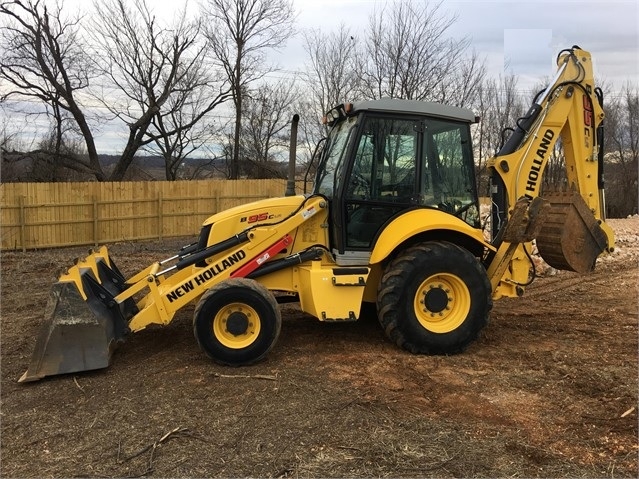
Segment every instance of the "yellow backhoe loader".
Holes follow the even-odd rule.
[[[487,323],[493,300],[522,295],[535,270],[530,255],[533,239],[542,257],[556,269],[591,272],[599,255],[614,248],[614,235],[605,221],[603,187],[603,94],[594,84],[591,55],[577,46],[560,52],[554,78],[512,130],[505,144],[491,161],[492,240],[485,241],[481,227],[470,126],[478,120],[470,110],[426,102],[391,99],[339,105],[326,114],[330,132],[318,157],[313,193],[259,201],[217,213],[204,222],[198,240],[167,259],[155,263],[131,277],[123,277],[104,246],[70,268],[54,285],[45,320],[31,363],[20,381],[34,381],[46,376],[108,367],[113,348],[130,334],[152,325],[168,325],[183,306],[197,301],[193,321],[194,334],[202,350],[216,362],[227,365],[247,365],[264,358],[276,342],[282,325],[278,301],[298,300],[301,310],[323,321],[353,321],[359,319],[363,303],[375,303],[378,319],[390,340],[416,354],[450,354],[464,351]],[[567,178],[561,191],[541,194],[543,173],[557,141],[563,145]]]

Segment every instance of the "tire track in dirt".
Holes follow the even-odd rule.
[[[555,276],[539,278],[533,286],[526,289],[524,298],[535,298],[546,295],[553,292],[567,291],[580,285],[599,286],[605,286],[618,280],[626,280],[632,277],[637,278],[637,271],[636,267],[626,264],[620,269],[611,269],[607,268],[599,270],[596,269],[593,273],[582,275],[571,272],[560,272]]]

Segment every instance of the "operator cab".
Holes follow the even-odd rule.
[[[378,235],[391,220],[409,210],[420,208],[436,209],[457,217],[474,227],[479,227],[479,214],[470,131],[470,124],[476,121],[472,111],[428,102],[393,99],[379,100],[338,106],[327,113],[328,123],[332,127],[316,175],[314,193],[325,195],[331,204],[332,226],[331,241],[334,252],[342,264],[361,264],[367,262]]]

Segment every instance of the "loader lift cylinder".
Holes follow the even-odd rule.
[[[191,254],[185,257],[176,264],[175,269],[179,270],[205,260],[209,257],[235,246],[248,241],[248,232],[243,232],[233,237],[210,246],[200,251]]]
[[[265,264],[249,274],[246,277],[250,279],[254,279],[298,264],[308,261],[321,259],[324,252],[321,248],[311,248],[311,249],[277,260]]]

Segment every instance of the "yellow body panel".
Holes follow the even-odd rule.
[[[323,267],[319,261],[314,261],[308,266],[299,266],[299,287],[300,303],[302,310],[322,320],[353,320],[359,317],[363,295],[368,273],[364,274],[334,275],[332,267]]]
[[[414,236],[424,232],[437,230],[457,232],[469,237],[491,250],[495,249],[484,240],[482,231],[471,226],[459,218],[435,209],[419,209],[410,211],[393,220],[384,230],[379,237],[374,247],[370,260],[370,264],[376,264],[382,261],[400,244]]]
[[[249,226],[253,223],[263,223],[267,221],[275,221],[280,220],[293,211],[304,201],[305,195],[297,195],[291,196],[271,198],[248,203],[224,210],[208,218],[203,224],[204,226],[213,223],[221,223],[228,219],[237,220],[245,226]]]
[[[332,270],[338,267],[326,254],[322,261],[310,261],[294,267],[284,269],[259,278],[260,283],[271,290],[298,294],[301,310],[321,320],[336,320],[353,319],[359,317],[361,304],[364,299],[364,292],[372,286],[372,290],[376,292],[377,283],[375,278],[371,279],[370,273],[362,274],[335,275]]]
[[[264,229],[284,220],[296,210],[306,200],[303,195],[267,199],[236,207],[226,210],[210,217],[204,222],[203,226],[212,225],[209,237],[209,245],[214,241],[229,238],[251,227],[256,227]],[[328,248],[328,207],[317,211],[315,215],[310,216],[296,228],[288,231],[294,240],[293,245],[286,250],[285,254],[289,254],[304,250],[313,245],[321,245]],[[215,261],[215,257],[206,260],[210,263]]]
[[[213,225],[211,231],[210,238],[224,239],[232,236],[248,228],[256,225],[280,222],[293,212],[303,203],[305,197],[301,195],[296,196],[272,198],[253,202],[231,208],[220,212],[210,217],[204,221],[203,226]]]

